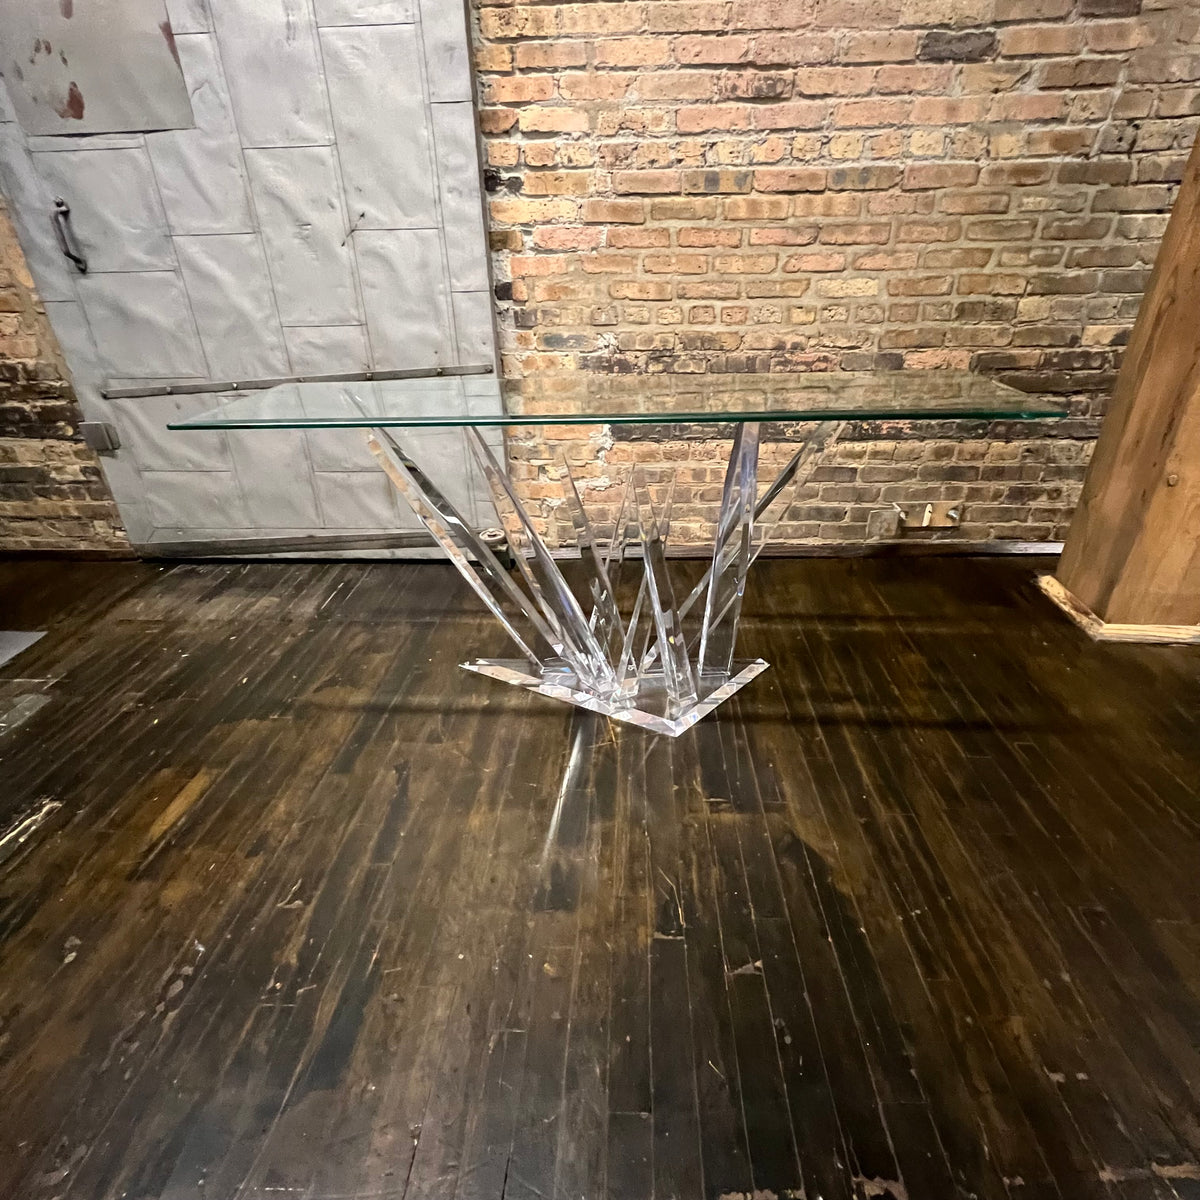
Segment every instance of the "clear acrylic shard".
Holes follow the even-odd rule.
[[[581,595],[577,597],[497,457],[474,428],[464,432],[488,483],[497,517],[508,538],[515,569],[509,573],[387,431],[376,430],[372,447],[395,485],[525,656],[520,659],[483,659],[463,664],[467,669],[662,735],[678,736],[768,667],[762,659],[734,661],[733,656],[747,571],[777,527],[822,450],[836,440],[840,425],[816,426],[761,497],[758,493],[759,426],[741,423],[734,437],[709,568],[681,604],[677,601],[667,557],[673,484],[657,503],[651,486],[638,470],[629,477],[607,547],[603,548],[566,459],[562,459],[565,505],[580,553]],[[629,612],[619,611],[617,584],[640,566],[640,580]],[[704,609],[699,632],[687,638],[683,621],[703,597]]]

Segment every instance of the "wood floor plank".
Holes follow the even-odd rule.
[[[767,657],[772,669],[679,740],[657,738],[457,670],[466,654],[496,652],[488,616],[444,564],[185,564],[0,562],[0,628],[46,628],[46,637],[0,669],[0,689],[34,681],[50,702],[0,741],[0,830],[48,805],[36,832],[0,860],[0,1195],[36,1200],[360,1198],[378,1200],[635,1200],[751,1197],[1191,1200],[1200,1194],[1200,762],[1200,662],[1193,648],[1093,645],[1042,600],[1027,560],[884,559],[764,561],[746,593],[742,651]],[[703,566],[675,563],[681,587]]]

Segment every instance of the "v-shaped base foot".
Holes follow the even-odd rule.
[[[735,662],[728,680],[712,680],[707,690],[701,680],[701,697],[691,706],[672,716],[666,715],[666,692],[660,672],[650,672],[640,678],[636,694],[623,702],[601,699],[583,690],[576,677],[569,669],[547,670],[542,675],[532,674],[527,660],[481,659],[461,664],[464,668],[606,716],[666,736],[677,737],[765,670],[769,664],[761,659]]]

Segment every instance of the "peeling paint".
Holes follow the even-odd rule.
[[[59,0],[59,6],[61,15],[66,19],[70,19],[74,16],[73,0]]]

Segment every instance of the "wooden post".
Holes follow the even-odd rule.
[[[1093,634],[1131,640],[1200,640],[1200,520],[1200,138],[1193,149],[1136,322],[1057,571],[1045,590],[1078,615],[1091,613]]]

